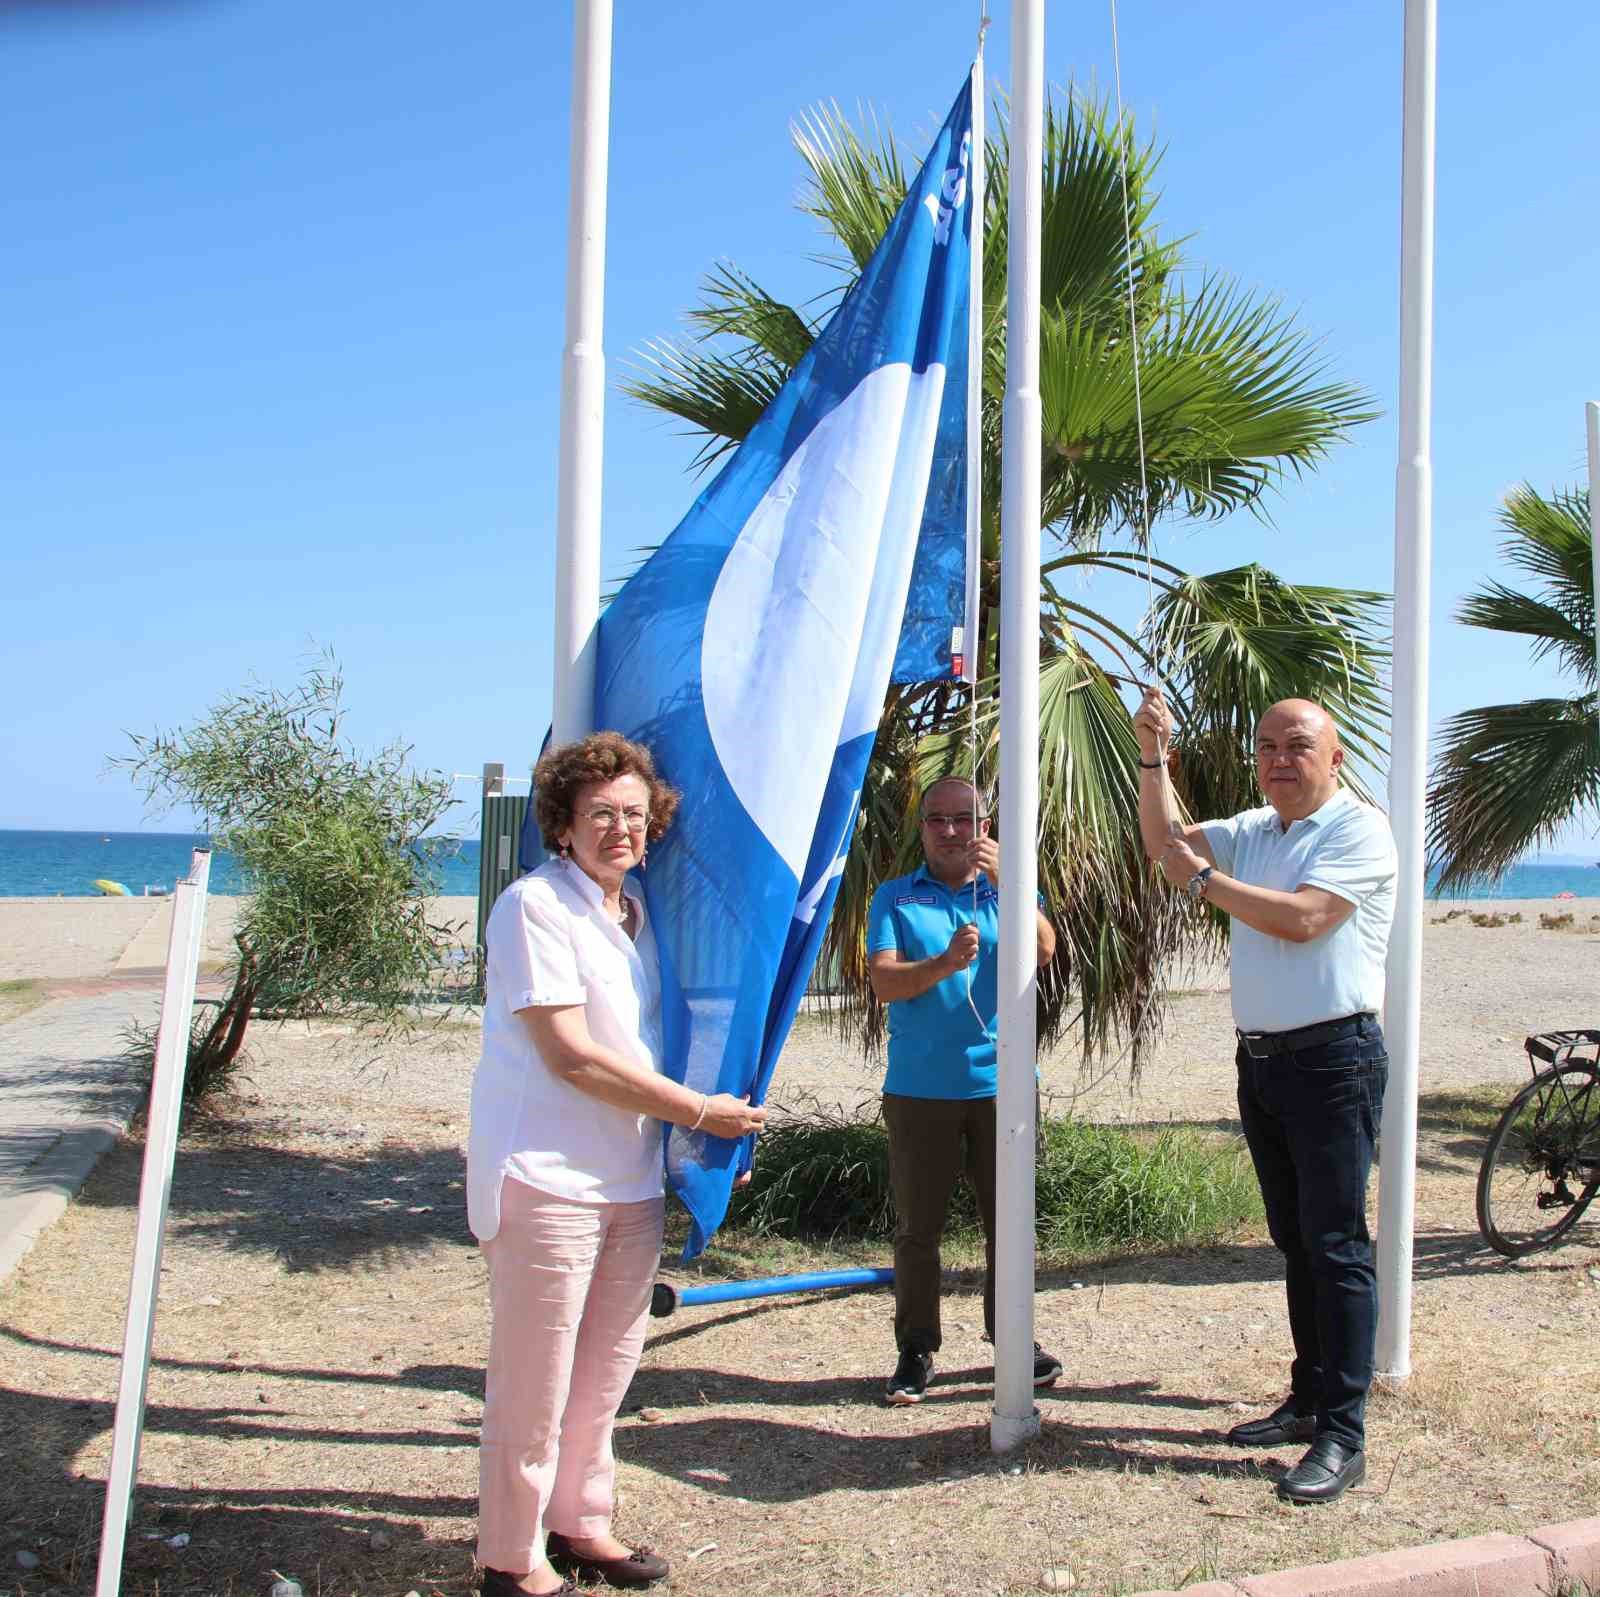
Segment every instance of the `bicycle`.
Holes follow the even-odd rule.
[[[1525,1046],[1533,1079],[1517,1093],[1500,1117],[1486,1147],[1478,1177],[1476,1201],[1479,1229],[1490,1246],[1507,1258],[1517,1258],[1551,1246],[1575,1226],[1600,1188],[1600,1030],[1549,1031],[1526,1038]]]

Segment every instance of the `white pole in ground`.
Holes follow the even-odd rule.
[[[176,884],[165,980],[151,1087],[134,1253],[98,1565],[96,1597],[117,1597],[131,1497],[136,1477],[152,1342],[163,1238],[176,1148],[211,857],[208,850],[193,853],[189,876]]]
[[[605,364],[603,334],[612,0],[577,0],[573,73],[567,279],[558,480],[555,641],[552,734],[555,745],[581,738],[593,729],[595,630],[599,612]]]
[[[1391,1069],[1383,1108],[1377,1273],[1379,1296],[1377,1371],[1393,1379],[1409,1376],[1417,1113],[1425,878],[1425,810],[1429,736],[1428,681],[1431,550],[1431,386],[1434,188],[1436,0],[1406,0],[1404,25],[1399,453],[1396,482],[1393,693],[1389,801],[1399,861],[1396,913],[1387,962],[1385,1029]]]
[[[1592,579],[1595,602],[1595,623],[1597,654],[1597,662],[1600,662],[1600,402],[1591,401],[1585,405],[1586,418],[1590,516],[1592,551]]]
[[[1012,110],[1009,183],[1006,389],[1003,416],[999,809],[1002,890],[999,915],[995,1399],[991,1425],[991,1448],[1003,1453],[1039,1433],[1032,1381],[1035,1237],[1036,936],[1038,781],[1041,406],[1039,390],[1044,34],[1043,0],[1012,0]]]

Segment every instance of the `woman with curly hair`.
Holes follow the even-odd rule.
[[[647,748],[605,731],[545,754],[535,770],[537,816],[545,846],[559,856],[507,887],[494,906],[486,927],[487,972],[482,1052],[473,1083],[468,1163],[468,1218],[489,1265],[492,1319],[480,1461],[479,1555],[485,1597],[576,1591],[570,1577],[644,1587],[667,1576],[667,1563],[646,1549],[631,1550],[612,1535],[614,1417],[639,1360],[664,1227],[662,1121],[731,1139],[759,1128],[766,1112],[728,1094],[703,1095],[661,1075],[661,1002],[655,937],[641,900],[624,881],[670,824],[680,796],[657,776]]]

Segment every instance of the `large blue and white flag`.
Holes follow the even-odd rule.
[[[888,683],[966,677],[969,591],[975,587],[976,485],[969,475],[973,256],[974,160],[981,160],[981,84],[973,72],[872,259],[784,387],[674,532],[618,593],[599,621],[595,724],[645,742],[683,798],[673,827],[650,852],[642,882],[662,956],[667,1069],[696,1089],[763,1096],[809,978],[837,889]],[[673,1127],[667,1149],[668,1178],[693,1219],[686,1257],[698,1253],[723,1219],[734,1177],[749,1164],[750,1147]]]

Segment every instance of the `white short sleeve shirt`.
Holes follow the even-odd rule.
[[[482,1049],[472,1086],[467,1181],[469,1224],[479,1240],[490,1240],[499,1230],[501,1182],[509,1176],[550,1194],[584,1202],[629,1202],[661,1197],[663,1190],[661,1121],[601,1102],[566,1081],[544,1061],[518,1011],[538,1006],[583,1005],[590,1035],[598,1042],[658,1072],[662,1054],[659,970],[654,935],[638,897],[630,893],[640,930],[634,941],[604,913],[600,887],[576,866],[554,859],[508,886],[492,908],[485,931],[487,963]]]
[[[1204,824],[1203,830],[1219,871],[1243,883],[1291,893],[1305,885],[1330,891],[1355,905],[1355,911],[1335,929],[1308,943],[1296,943],[1251,929],[1235,917],[1232,923],[1231,989],[1234,1024],[1243,1031],[1283,1031],[1383,1008],[1387,945],[1396,902],[1397,856],[1387,817],[1340,788],[1317,812],[1285,827],[1270,806]]]

